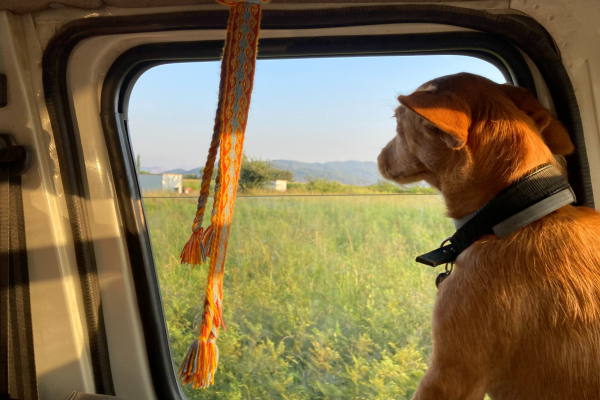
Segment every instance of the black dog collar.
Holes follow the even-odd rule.
[[[465,222],[464,218],[457,222],[463,225],[444,243],[450,243],[435,250],[417,257],[415,261],[432,267],[453,262],[468,247],[483,236],[489,234],[495,234],[501,238],[535,221],[564,206],[575,202],[575,196],[568,182],[564,177],[559,169],[550,164],[544,164],[503,190],[476,212]]]

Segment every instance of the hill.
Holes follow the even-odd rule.
[[[201,168],[202,167],[195,168],[190,170],[178,169],[167,170],[166,168],[160,167],[149,167],[141,166],[141,170],[144,171],[148,172],[152,174],[193,174],[198,175]]]
[[[366,186],[375,184],[381,178],[375,162],[343,161],[345,162],[307,163],[289,160],[277,160],[273,162],[277,168],[289,170],[293,172],[295,182],[306,182],[309,177],[318,178],[324,178],[345,184],[361,186]]]
[[[147,172],[151,174],[158,174],[165,173],[165,168],[161,167],[149,167],[141,166],[140,168],[142,172],[143,171]]]
[[[272,162],[276,168],[293,171],[295,182],[306,182],[311,175],[314,178],[323,178],[349,185],[366,186],[376,184],[378,180],[382,179],[379,173],[375,162],[344,161],[340,162],[314,163],[309,163],[290,160],[276,160]],[[142,170],[152,173],[194,174],[198,175],[201,167],[194,168],[189,170],[179,169],[165,170],[159,167],[142,167]]]

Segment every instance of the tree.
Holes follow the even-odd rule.
[[[138,175],[146,175],[150,174],[150,172],[141,170],[141,166],[140,155],[138,154],[136,158],[136,168]]]
[[[276,180],[280,180],[293,181],[293,172],[289,170],[283,170],[275,168],[273,168],[273,179]]]
[[[260,189],[265,188],[269,181],[279,179],[291,181],[293,177],[293,173],[291,171],[279,169],[273,166],[273,162],[268,160],[264,160],[257,158],[249,157],[243,154],[239,179],[239,186],[241,190],[254,189]]]

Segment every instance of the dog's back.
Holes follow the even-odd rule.
[[[480,307],[479,311],[469,310],[469,323],[480,333],[478,346],[489,358],[488,391],[494,400],[543,399],[600,399],[600,251],[600,214],[587,208],[567,206],[501,240],[491,235],[472,246],[460,256],[453,273],[448,279],[453,284],[441,285],[435,315],[456,312],[458,297],[470,307]],[[465,326],[455,326],[456,331],[464,330]],[[473,354],[462,354],[467,358]]]

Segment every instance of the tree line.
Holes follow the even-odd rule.
[[[271,181],[280,180],[293,181],[293,175],[292,171],[276,168],[271,160],[265,160],[248,156],[244,154],[242,157],[240,175],[238,183],[240,190],[257,189],[265,189]],[[194,174],[184,174],[183,179],[200,179],[204,173],[203,168],[201,168],[198,175]],[[217,175],[217,170],[215,169],[212,179],[215,180]]]
[[[292,171],[276,168],[271,160],[264,160],[260,158],[250,157],[243,153],[239,181],[239,187],[241,190],[254,189],[265,189],[269,182],[276,180],[280,180],[293,181],[293,175]],[[184,174],[182,179],[200,179],[205,169],[201,168],[198,174]],[[136,167],[138,174],[150,174],[146,171],[142,171],[140,157],[139,153],[136,158]],[[213,173],[212,180],[215,180],[217,175],[216,167]]]

